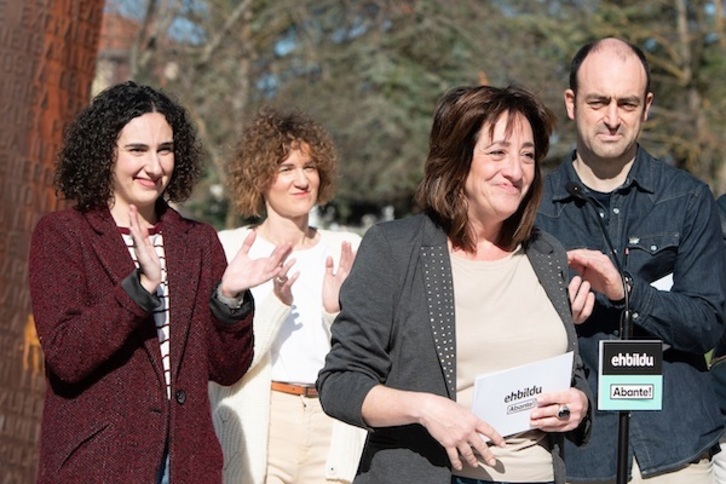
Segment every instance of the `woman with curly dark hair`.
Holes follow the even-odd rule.
[[[129,81],[102,91],[68,128],[57,162],[56,187],[65,198],[77,202],[75,207],[44,216],[33,232],[29,262],[30,288],[35,321],[46,362],[46,396],[42,422],[38,482],[202,482],[221,482],[222,454],[212,426],[207,389],[208,380],[228,385],[240,379],[251,363],[253,299],[249,289],[279,274],[291,245],[282,243],[268,257],[250,258],[249,251],[255,236],[248,237],[228,268],[218,238],[211,226],[185,219],[166,203],[186,199],[200,173],[202,150],[184,109],[162,92]]]
[[[245,215],[263,217],[259,224],[223,231],[219,235],[227,257],[232,257],[249,234],[258,234],[250,250],[251,255],[263,254],[276,244],[287,243],[294,245],[291,258],[275,280],[252,289],[258,309],[253,322],[255,337],[254,359],[247,374],[240,382],[230,387],[210,386],[214,423],[225,454],[224,479],[226,483],[294,483],[349,482],[355,473],[365,432],[327,417],[322,410],[314,384],[329,347],[330,324],[339,310],[338,291],[351,266],[360,237],[354,233],[323,230],[309,225],[309,214],[316,204],[326,203],[332,196],[337,159],[332,141],[326,131],[310,117],[300,112],[282,113],[266,107],[243,132],[235,156],[229,164],[229,186],[238,210]]]

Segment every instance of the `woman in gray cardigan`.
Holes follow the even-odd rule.
[[[554,121],[552,113],[528,92],[517,88],[477,87],[453,89],[442,98],[435,112],[424,176],[416,197],[424,213],[370,228],[362,241],[352,271],[341,290],[341,312],[332,327],[332,347],[317,383],[323,408],[329,415],[370,430],[355,483],[415,482],[420,483],[564,482],[564,465],[561,450],[564,436],[583,443],[589,431],[590,399],[576,345],[573,315],[578,322],[588,317],[594,300],[588,284],[577,278],[567,288],[567,254],[554,238],[532,227],[542,190],[539,164],[547,152]],[[569,352],[575,351],[570,390],[540,394],[530,416],[530,430],[503,439],[496,429],[470,411],[475,377]]]

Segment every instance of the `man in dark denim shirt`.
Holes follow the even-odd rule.
[[[725,331],[713,352],[710,371],[721,411],[722,418],[726,419],[726,333]],[[722,452],[718,453],[713,459],[715,475],[717,484],[726,484],[726,434],[722,434],[720,441]],[[721,222],[721,227],[724,244],[726,247],[726,194],[722,194],[717,201]]]
[[[624,288],[614,264],[605,254],[608,247],[599,229],[593,207],[571,196],[565,188],[568,182],[580,183],[594,201],[627,275],[634,339],[661,339],[664,344],[662,411],[638,411],[631,414],[629,444],[633,481],[651,484],[669,482],[714,483],[710,459],[717,446],[723,425],[703,355],[715,345],[723,331],[726,290],[726,262],[715,201],[706,184],[655,159],[636,143],[653,98],[649,88],[649,67],[639,48],[610,37],[582,48],[571,62],[570,87],[564,94],[568,117],[576,122],[577,148],[546,180],[545,191],[537,222],[540,227],[558,237],[568,250],[569,266],[599,293],[592,315],[578,327],[579,342],[591,387],[596,394],[599,340],[620,339],[619,328]],[[615,482],[618,413],[596,411],[590,444],[584,447],[566,446],[566,465],[569,482]]]

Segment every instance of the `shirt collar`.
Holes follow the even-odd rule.
[[[651,156],[639,145],[637,145],[636,158],[623,184],[620,189],[635,186],[646,192],[653,193],[653,189],[655,178],[653,171],[653,165],[647,161]],[[573,150],[569,156],[563,162],[559,171],[560,179],[556,181],[553,191],[553,201],[557,202],[573,198],[567,191],[565,187],[568,182],[582,183],[573,166],[573,161],[576,156],[576,151]]]

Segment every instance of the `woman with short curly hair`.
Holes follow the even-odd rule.
[[[69,127],[57,163],[56,186],[64,197],[77,203],[75,207],[44,216],[33,231],[29,263],[29,282],[35,321],[46,364],[46,392],[40,439],[38,483],[63,482],[221,482],[223,456],[212,425],[207,389],[209,380],[228,386],[241,378],[251,363],[253,302],[249,289],[279,274],[291,246],[282,244],[269,256],[253,260],[247,255],[254,237],[248,238],[228,268],[216,234],[210,226],[184,218],[166,203],[187,198],[199,173],[203,154],[185,110],[168,96],[149,87],[129,82],[103,90]]]
[[[228,184],[234,202],[240,213],[259,217],[263,215],[265,204],[262,190],[277,173],[280,161],[286,159],[293,150],[297,149],[303,139],[313,159],[319,178],[319,186],[317,190],[317,203],[321,205],[330,202],[334,193],[334,179],[337,166],[337,155],[331,139],[323,127],[301,112],[292,112],[282,116],[270,108],[263,108],[248,129],[243,132],[234,156],[228,166]]]
[[[293,245],[292,257],[275,280],[253,289],[257,312],[253,323],[255,336],[254,358],[248,375],[229,389],[211,384],[214,422],[225,454],[224,478],[227,483],[318,483],[326,481],[349,482],[356,470],[364,432],[329,418],[322,412],[314,384],[329,347],[329,329],[335,314],[339,311],[338,292],[349,271],[360,236],[352,233],[326,231],[309,225],[309,214],[315,205],[327,202],[332,197],[337,159],[333,144],[327,132],[310,117],[300,112],[284,113],[265,107],[243,131],[235,156],[229,164],[229,188],[237,207],[243,215],[261,217],[260,224],[223,231],[219,235],[228,257],[232,256],[250,233],[257,235],[249,254],[265,253],[275,244],[288,243]]]

